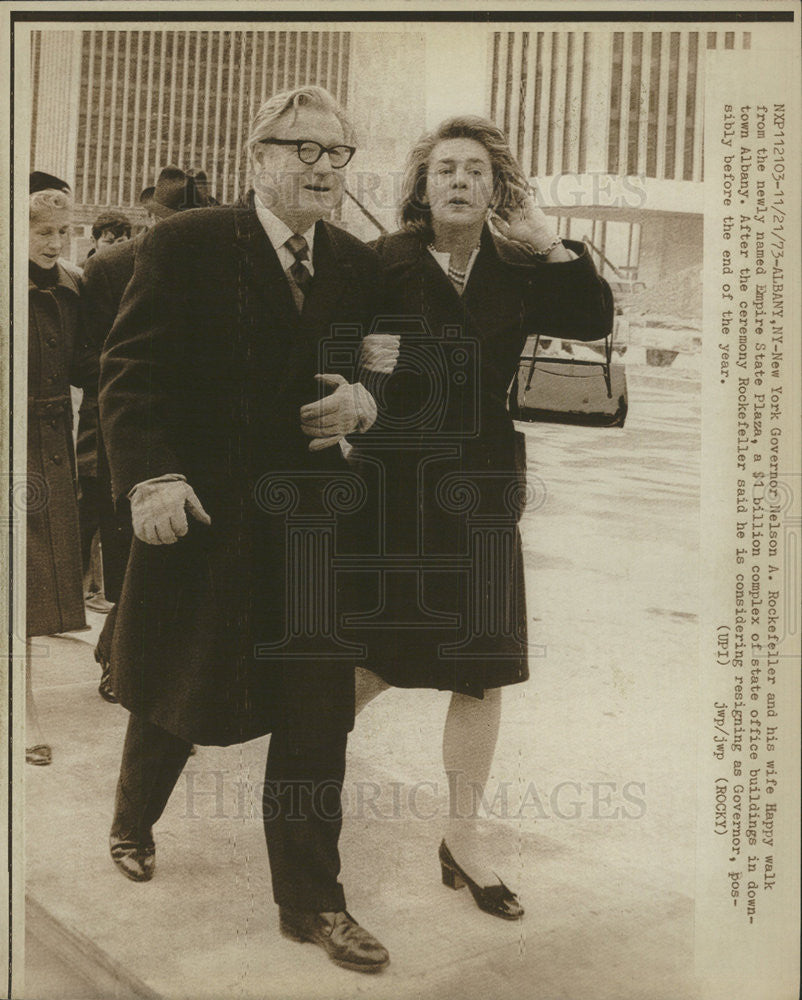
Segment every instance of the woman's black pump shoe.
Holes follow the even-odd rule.
[[[516,895],[499,879],[499,884],[485,887],[478,886],[456,862],[443,839],[439,849],[439,855],[443,884],[455,890],[467,885],[478,907],[488,913],[509,920],[518,920],[523,916],[525,911]]]

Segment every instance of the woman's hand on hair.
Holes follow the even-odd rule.
[[[536,203],[534,195],[531,189],[522,195],[520,203],[509,211],[506,219],[494,212],[492,219],[493,223],[502,235],[511,240],[529,245],[532,249],[539,250],[551,243],[557,235],[554,220],[549,218]]]
[[[574,259],[575,255],[560,243],[555,243],[557,232],[554,220],[546,215],[537,204],[532,190],[528,189],[522,197],[520,204],[510,212],[506,220],[496,214],[492,216],[492,223],[505,238],[525,245],[528,249],[540,252],[550,249],[544,259],[550,262],[560,262]]]

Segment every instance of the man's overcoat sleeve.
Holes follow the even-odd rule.
[[[183,473],[177,447],[180,436],[176,406],[180,368],[186,343],[186,319],[182,296],[182,257],[187,251],[167,232],[157,227],[146,236],[137,254],[133,277],[123,296],[117,316],[101,354],[100,397],[101,418],[111,470],[113,494],[117,498],[124,496],[139,482],[170,473]]]

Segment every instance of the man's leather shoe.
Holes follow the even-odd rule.
[[[110,851],[112,859],[119,870],[128,878],[134,881],[142,882],[152,880],[155,868],[155,844],[122,839],[111,836],[110,841]]]
[[[118,700],[111,687],[110,667],[106,667],[103,671],[99,685],[98,690],[102,698],[108,702],[113,704],[117,704]]]
[[[101,678],[98,689],[101,696],[108,702],[116,704],[118,701],[112,689],[111,682],[111,665],[109,660],[102,656],[97,647],[94,653],[95,660],[101,666]]]
[[[346,911],[331,913],[318,913],[279,907],[280,932],[291,940],[314,943],[320,946],[334,963],[350,970],[373,973],[381,971],[389,964],[389,955],[386,949]]]

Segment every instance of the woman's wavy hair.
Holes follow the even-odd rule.
[[[29,207],[29,217],[31,221],[48,215],[54,211],[72,208],[72,199],[64,192],[53,189],[48,189],[36,192],[30,196]]]
[[[493,174],[493,194],[490,208],[505,219],[521,202],[523,193],[529,185],[528,180],[511,152],[504,133],[490,121],[478,116],[460,116],[445,120],[436,129],[423,135],[411,150],[405,167],[399,212],[399,222],[402,228],[426,239],[432,239],[431,213],[426,196],[426,179],[431,154],[438,143],[445,140],[467,138],[480,143],[488,152]]]

